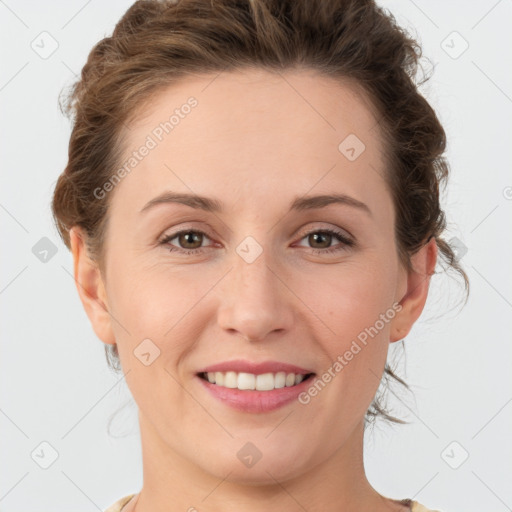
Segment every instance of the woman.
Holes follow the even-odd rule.
[[[445,134],[434,112],[413,83],[420,49],[387,15],[369,0],[255,0],[239,2],[200,0],[136,2],[121,19],[112,34],[95,45],[69,100],[69,108],[75,115],[67,166],[56,186],[52,209],[61,235],[72,252],[78,292],[96,334],[104,342],[112,367],[121,367],[138,407],[143,457],[144,488],[112,505],[108,512],[213,511],[428,511],[417,501],[382,496],[368,483],[363,466],[363,433],[366,425],[378,415],[396,422],[375,396],[382,377],[396,377],[385,363],[390,344],[404,339],[422,312],[439,257],[467,281],[443,235],[446,221],[439,203],[439,190],[449,171],[444,158]]]

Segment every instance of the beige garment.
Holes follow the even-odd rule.
[[[434,510],[426,508],[425,506],[421,504],[416,501],[412,501],[411,506],[411,508],[412,512],[442,512],[438,510]]]
[[[135,494],[132,494],[122,498],[115,503],[107,509],[106,508],[105,512],[121,512],[123,507],[130,501]],[[411,512],[442,512],[438,510],[432,510],[427,508],[423,505],[415,501],[411,501]]]
[[[121,512],[122,509],[135,494],[130,494],[132,495],[126,496],[115,502],[115,503],[105,510],[105,512]]]

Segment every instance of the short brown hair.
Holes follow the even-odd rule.
[[[134,118],[148,99],[156,92],[192,73],[215,73],[252,67],[278,72],[290,69],[311,69],[327,77],[353,81],[365,91],[380,116],[379,124],[387,147],[387,180],[393,199],[396,216],[395,235],[398,253],[403,264],[410,269],[410,257],[434,236],[442,262],[463,278],[467,297],[470,283],[448,242],[440,238],[446,227],[445,215],[440,205],[440,188],[446,184],[449,168],[443,155],[446,143],[445,133],[433,109],[417,89],[417,73],[421,50],[416,41],[397,25],[393,16],[377,6],[373,0],[254,0],[138,0],[117,23],[112,35],[99,41],[90,52],[80,78],[71,88],[64,109],[73,115],[73,127],[69,144],[69,161],[55,188],[52,209],[55,221],[65,245],[70,248],[69,229],[74,226],[83,227],[89,252],[102,265],[109,201],[95,198],[93,191],[107,182],[118,167],[122,148],[122,128]],[[404,423],[387,412],[377,396],[367,412],[367,420],[380,415],[392,421]],[[116,345],[105,347],[109,364],[116,369],[120,368]],[[406,385],[386,363],[384,379],[392,378]]]

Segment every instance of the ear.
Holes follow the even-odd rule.
[[[107,298],[103,281],[98,265],[88,256],[86,246],[84,242],[85,236],[79,227],[74,227],[70,229],[70,242],[74,263],[74,273],[75,283],[82,303],[88,317],[96,334],[100,340],[107,344],[115,344],[115,340],[111,325],[111,319],[108,309]]]
[[[434,273],[437,259],[437,245],[435,237],[432,237],[420,250],[411,257],[411,262],[412,270],[406,271],[407,275],[406,277],[405,292],[399,303],[402,309],[397,313],[391,322],[390,337],[390,342],[395,342],[405,338],[420,315],[425,305],[427,298],[431,275]]]

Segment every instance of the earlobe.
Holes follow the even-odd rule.
[[[405,295],[398,301],[402,309],[400,311],[391,322],[390,335],[390,342],[395,342],[403,339],[410,331],[423,310],[428,296],[430,279],[435,270],[437,258],[437,245],[436,240],[433,236],[420,250],[411,257],[411,262],[412,270],[407,272],[407,279]]]
[[[76,287],[85,311],[98,338],[106,344],[115,344],[115,340],[111,325],[111,320],[108,308],[107,298],[104,283],[98,265],[89,257],[84,240],[85,240],[82,230],[78,227],[74,227],[70,229],[70,240],[71,248],[74,264],[74,275]]]

